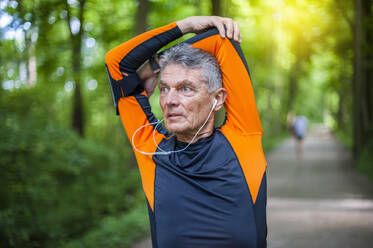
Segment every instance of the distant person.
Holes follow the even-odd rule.
[[[302,142],[305,136],[306,136],[307,130],[308,121],[306,117],[304,116],[295,116],[293,122],[293,136],[295,137],[297,144],[296,152],[297,156],[297,158],[300,158],[302,156],[303,152],[303,146]]]
[[[239,44],[241,38],[238,26],[231,18],[211,17],[190,17],[141,34],[109,51],[106,56],[106,65],[108,70],[115,105],[135,153],[148,206],[153,248],[206,248],[210,247],[241,248],[266,248],[267,227],[266,220],[266,163],[261,144],[262,129],[247,65]],[[164,118],[161,122],[153,115],[148,99],[158,85],[160,92],[160,105]],[[192,32],[199,34],[182,43],[163,51],[160,58],[156,51],[184,34]],[[226,121],[222,127],[214,128],[214,113],[225,105],[226,111]],[[160,71],[160,83],[156,77]],[[164,120],[165,128],[160,124]]]

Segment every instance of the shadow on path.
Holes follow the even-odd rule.
[[[362,175],[358,174],[353,167],[350,152],[332,136],[329,130],[321,125],[317,125],[308,135],[304,141],[304,153],[300,159],[296,159],[295,146],[295,141],[290,139],[285,140],[274,150],[266,155],[268,163],[268,204],[267,208],[268,226],[268,248],[309,248],[313,247],[342,248],[370,247],[373,243],[373,184]],[[137,244],[132,248],[151,248],[151,242],[149,238]]]

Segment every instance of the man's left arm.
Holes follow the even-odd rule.
[[[217,59],[222,72],[223,87],[226,89],[227,93],[225,104],[227,118],[226,123],[223,128],[228,129],[242,135],[257,135],[261,136],[263,132],[255,100],[254,92],[248,67],[240,46],[235,40],[222,38],[219,31],[212,29],[200,35],[198,35],[186,41],[194,47],[202,49],[214,55]]]
[[[258,243],[258,247],[262,248],[266,247],[267,226],[266,221],[266,199],[267,195],[266,178],[266,163],[261,144],[262,130],[260,120],[255,101],[254,93],[247,64],[240,47],[238,43],[232,40],[222,38],[218,30],[212,29],[185,41],[194,47],[202,49],[214,55],[217,59],[222,72],[223,86],[227,92],[227,96],[225,104],[227,115],[227,119],[225,124],[221,129],[222,133],[226,136],[235,152],[243,170],[251,195],[254,204],[255,218],[257,227]]]

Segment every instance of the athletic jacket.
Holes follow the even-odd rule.
[[[223,86],[227,91],[227,97],[225,102],[226,120],[223,126],[215,129],[211,136],[200,139],[183,152],[166,155],[145,155],[135,151],[144,190],[147,199],[153,248],[220,248],[237,248],[266,247],[267,226],[266,221],[266,161],[262,150],[261,139],[263,133],[256,105],[248,67],[239,44],[226,38],[222,39],[215,28],[184,41],[192,46],[207,51],[216,57],[222,72]],[[160,48],[183,35],[175,22],[144,33],[128,41],[109,51],[106,56],[106,64],[115,106],[130,140],[138,127],[158,121],[151,111],[147,95],[140,83],[136,70]],[[186,144],[177,140],[160,124],[156,129],[154,124],[145,127],[137,132],[133,142],[139,150],[152,153],[159,150],[153,140],[153,129],[156,144],[166,151],[182,149]]]

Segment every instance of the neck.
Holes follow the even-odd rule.
[[[212,135],[214,128],[214,117],[212,116],[207,122],[203,129],[200,131],[193,141],[192,144],[197,142],[199,139],[203,138],[208,137],[211,135]],[[197,129],[187,133],[176,133],[177,140],[182,142],[189,143],[190,143],[198,130],[199,129]]]

